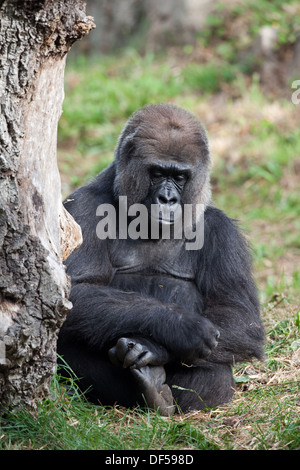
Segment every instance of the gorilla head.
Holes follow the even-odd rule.
[[[156,105],[149,105],[137,111],[128,122],[121,135],[115,152],[116,176],[114,183],[114,189],[116,197],[127,195],[129,205],[134,203],[157,204],[170,206],[178,204],[202,204],[206,206],[210,200],[210,186],[209,181],[210,159],[207,136],[204,128],[201,124],[193,115],[182,109],[170,104],[160,104]]]

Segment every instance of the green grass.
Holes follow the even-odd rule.
[[[238,391],[232,404],[207,412],[197,412],[184,415],[176,415],[167,419],[154,412],[138,410],[128,410],[117,408],[106,408],[89,404],[78,392],[73,380],[68,384],[56,375],[52,381],[51,398],[39,404],[36,411],[22,410],[11,412],[0,422],[0,450],[28,449],[43,450],[170,450],[187,449],[191,450],[272,449],[300,449],[300,420],[296,410],[299,405],[299,384],[294,380],[288,380],[282,383],[257,385],[266,381],[266,373],[274,375],[285,365],[276,360],[276,364],[269,364],[264,371],[252,365],[247,373],[247,366],[236,369],[236,381],[244,387],[252,384],[248,391]],[[282,337],[295,337],[294,325],[289,322],[282,322],[269,331],[269,338],[276,342],[272,349],[279,347],[277,342],[282,343]],[[71,387],[73,394],[68,393]],[[285,341],[283,346],[288,349]]]
[[[84,397],[78,393],[74,379],[68,383],[55,375],[51,389],[51,398],[39,404],[37,410],[31,413],[26,410],[22,410],[14,413],[9,413],[9,419],[0,428],[1,434],[0,449],[22,449],[81,450],[110,450],[159,449],[163,446],[170,449],[179,449],[183,446],[188,446],[194,449],[215,449],[219,447],[207,438],[194,426],[189,422],[184,423],[177,419],[165,420],[156,413],[139,410],[133,411],[115,408],[109,409],[87,403]],[[70,394],[71,389],[74,393]]]

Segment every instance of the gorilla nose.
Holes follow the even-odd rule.
[[[177,203],[177,198],[173,197],[167,197],[163,195],[160,195],[158,198],[158,200],[159,204],[166,205],[173,205]]]
[[[173,192],[165,191],[163,192],[159,192],[156,197],[156,203],[158,203],[160,205],[170,205],[170,206],[178,203],[178,199],[174,194]]]

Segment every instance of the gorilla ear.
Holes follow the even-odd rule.
[[[120,138],[116,149],[115,156],[118,165],[123,162],[124,163],[124,159],[128,161],[130,154],[134,153],[135,147],[135,141],[134,141],[136,133],[136,130],[126,135],[122,134]]]
[[[114,182],[114,191],[115,197],[119,197],[121,195],[127,195],[132,184],[132,174],[128,172],[128,165],[130,158],[133,153],[135,149],[135,143],[134,141],[136,133],[136,130],[131,132],[127,129],[121,134],[115,153],[116,175]],[[129,176],[131,178],[128,180]]]

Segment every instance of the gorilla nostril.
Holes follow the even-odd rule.
[[[174,205],[177,204],[178,201],[177,198],[173,197],[174,198],[170,198],[169,203],[170,205]]]
[[[175,197],[171,195],[172,196],[163,195],[159,195],[158,198],[159,204],[164,205],[175,205],[178,201],[179,200]]]
[[[158,200],[159,204],[163,205],[168,203],[168,199],[167,197],[163,195],[159,195],[158,198]]]

